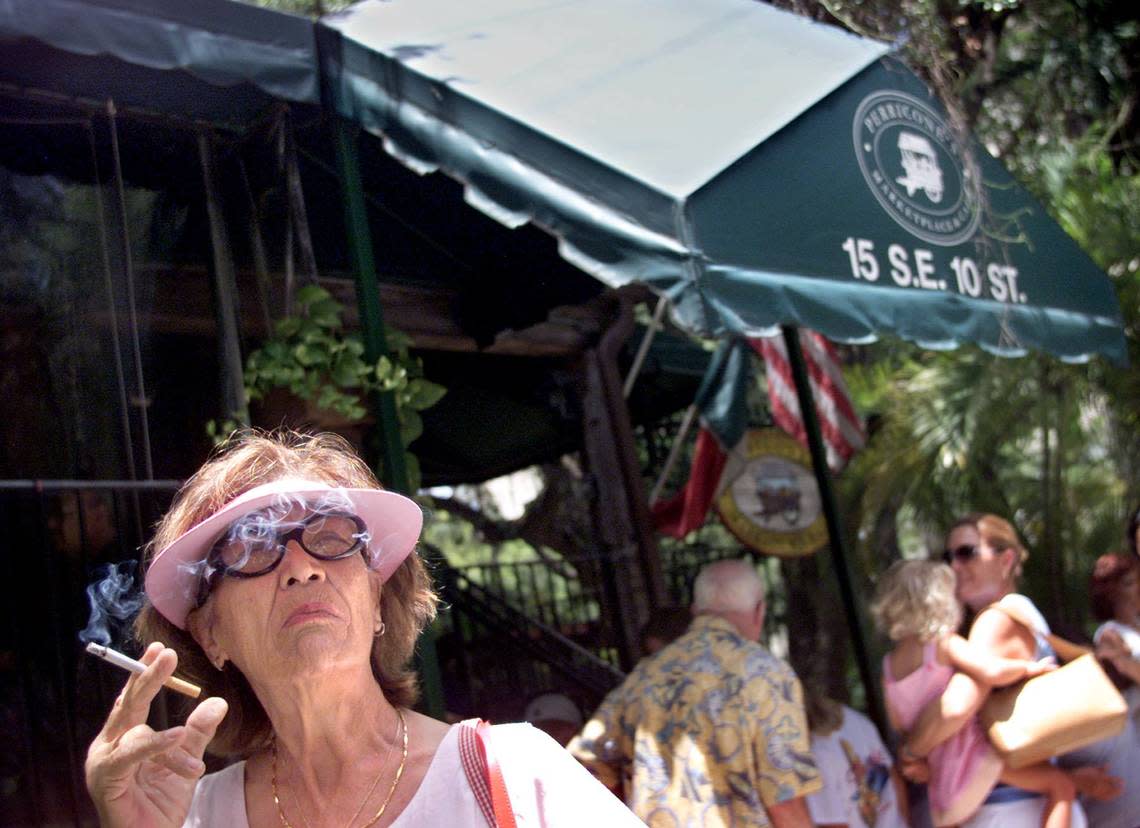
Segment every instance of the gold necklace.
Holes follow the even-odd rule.
[[[402,711],[397,708],[397,714],[402,732],[402,757],[391,786],[388,793],[376,814],[360,828],[368,828],[379,820],[385,811],[398,785],[405,767],[408,751],[408,728]],[[280,801],[277,780],[277,745],[275,737],[272,748],[272,787],[274,800],[281,823],[286,828],[294,828],[285,816]],[[375,781],[364,801],[350,820],[346,828],[351,828],[352,823],[357,817],[375,788]]]
[[[346,824],[347,828],[351,828],[372,795],[395,748],[397,737],[400,731],[402,717],[397,710],[398,716],[393,735],[392,741],[385,755],[380,767],[380,771],[374,779],[360,805]],[[312,828],[307,816],[303,810],[298,796],[294,793],[295,804],[306,828]],[[273,746],[276,747],[276,741]]]

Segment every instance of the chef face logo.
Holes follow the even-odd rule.
[[[868,95],[857,108],[853,121],[853,144],[860,169],[871,191],[880,204],[897,223],[913,235],[929,243],[945,246],[960,244],[973,236],[979,223],[980,213],[973,183],[965,172],[953,135],[943,119],[931,106],[914,97],[898,91],[880,91]]]

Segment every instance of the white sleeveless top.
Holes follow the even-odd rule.
[[[494,726],[492,736],[518,826],[637,826],[644,825],[622,802],[599,783],[572,756],[543,732],[525,723]],[[391,824],[393,828],[411,828],[415,826],[447,826],[451,828],[486,828],[487,824],[468,783],[459,752],[458,725],[453,725],[441,742],[420,785],[410,802]],[[200,779],[183,828],[249,828],[244,791],[244,760]]]

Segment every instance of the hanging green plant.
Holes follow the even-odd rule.
[[[261,400],[273,389],[282,388],[322,409],[359,423],[368,413],[364,400],[373,391],[393,393],[402,442],[405,449],[423,433],[422,411],[435,405],[445,394],[447,389],[424,378],[421,360],[410,354],[411,340],[406,334],[386,326],[384,335],[390,352],[372,363],[364,358],[365,347],[358,334],[345,331],[343,324],[344,306],[326,290],[316,285],[306,285],[296,294],[297,313],[278,320],[266,341],[248,355],[244,369],[245,403]],[[239,424],[228,419],[220,424],[212,419],[205,428],[212,439],[219,443]],[[410,486],[419,488],[418,460],[408,452],[406,456]]]

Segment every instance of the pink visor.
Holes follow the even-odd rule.
[[[346,500],[366,525],[370,537],[366,559],[383,580],[387,580],[414,549],[423,525],[423,512],[414,501],[397,493],[376,489],[342,488],[312,480],[284,479],[258,486],[242,494],[183,534],[154,557],[145,576],[145,592],[157,611],[179,628],[185,629],[187,616],[197,603],[201,564],[213,546],[233,522],[250,513],[266,507],[295,501],[314,504],[331,496],[342,502]]]

